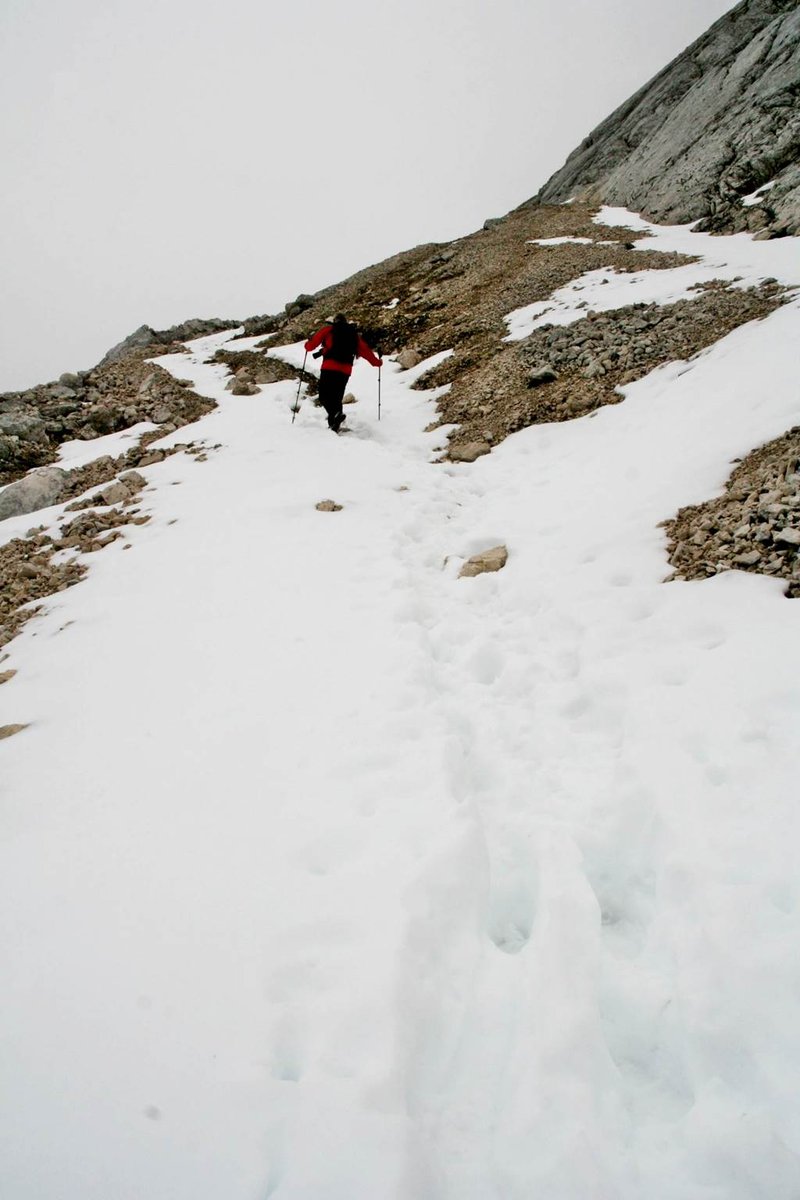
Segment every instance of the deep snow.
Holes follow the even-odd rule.
[[[18,676],[0,689],[0,723],[31,721],[31,728],[1,745],[3,788],[3,1139],[0,1192],[11,1200],[252,1200],[531,1200],[795,1200],[800,1190],[800,996],[797,777],[800,704],[800,613],[777,581],[733,572],[701,584],[669,582],[661,520],[719,490],[734,458],[797,422],[797,300],[761,323],[744,326],[689,363],[672,364],[625,389],[625,402],[572,422],[523,430],[473,465],[433,464],[447,431],[423,432],[434,415],[434,394],[408,390],[427,368],[384,367],[382,422],[376,422],[376,372],[357,367],[347,435],[335,438],[307,399],[291,425],[295,384],[272,384],[255,397],[232,397],[210,355],[233,334],[215,335],[160,363],[220,402],[217,411],[163,440],[222,443],[204,464],[179,454],[146,470],[151,521],[93,557],[87,581],[54,598],[9,648]],[[770,275],[800,283],[799,245],[707,237],[685,229],[655,231],[664,249],[690,247],[748,282]],[[464,557],[501,541],[509,545],[509,565],[497,575],[458,580]],[[623,279],[597,293],[622,305],[648,295],[654,279]],[[569,319],[587,293],[571,291],[546,319]],[[543,314],[510,317],[512,337]],[[323,497],[345,505],[337,514],[314,510]],[[273,352],[300,363],[301,346]]]

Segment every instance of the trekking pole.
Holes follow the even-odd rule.
[[[299,410],[299,405],[300,391],[307,358],[307,350],[304,354],[304,359],[300,377],[298,383],[298,387],[296,399],[293,409],[292,424],[294,424],[296,415]]]
[[[381,368],[379,365],[378,370],[378,419],[380,422],[381,416]]]

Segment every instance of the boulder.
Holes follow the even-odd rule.
[[[57,503],[65,488],[68,473],[61,468],[49,466],[36,469],[20,480],[7,486],[0,494],[0,520],[37,511]]]
[[[102,499],[103,503],[110,506],[123,502],[128,499],[131,493],[124,483],[113,481],[100,490],[99,495]]]
[[[137,471],[131,469],[121,473],[119,477],[120,481],[124,483],[132,490],[138,490],[146,486],[148,480]]]
[[[505,566],[508,559],[508,551],[505,545],[500,545],[470,557],[463,565],[459,573],[459,577],[472,577],[484,573],[497,572]]]
[[[6,413],[0,413],[0,434],[7,436],[40,443],[47,443],[47,438],[45,424],[43,420],[37,416],[18,410],[12,410]]]

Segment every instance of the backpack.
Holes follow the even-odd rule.
[[[331,324],[330,343],[325,356],[337,362],[352,365],[356,356],[358,344],[358,333],[355,326],[345,321],[338,321]]]

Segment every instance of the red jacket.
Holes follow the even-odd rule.
[[[332,325],[325,325],[307,340],[304,346],[305,352],[311,352],[321,345],[323,349],[322,370],[334,370],[349,376],[352,371],[352,364],[338,361],[328,356],[333,344]],[[373,366],[378,367],[382,366],[382,359],[376,356],[364,339],[359,335],[357,341],[356,357],[364,358]]]

